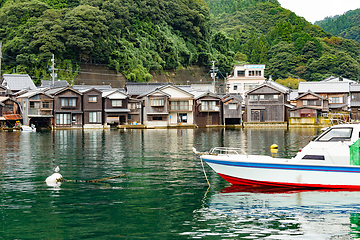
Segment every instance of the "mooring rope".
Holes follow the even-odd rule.
[[[83,182],[81,183],[88,182],[93,183],[105,181],[110,179],[119,178],[125,176],[127,177],[126,174],[122,174],[122,175],[113,176],[100,179],[88,180],[69,180],[62,178],[61,178],[56,181],[61,182]]]
[[[201,162],[204,174],[206,179],[210,189],[211,186],[209,180],[208,180],[206,172],[204,168],[203,160],[200,158],[201,160]]]

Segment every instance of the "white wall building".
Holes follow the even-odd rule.
[[[265,82],[264,72],[265,68],[265,65],[261,64],[249,64],[247,65],[235,65],[233,69],[233,75],[228,77],[227,82],[227,93],[239,93],[243,96],[245,92],[254,88],[260,85]]]

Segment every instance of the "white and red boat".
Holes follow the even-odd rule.
[[[215,147],[208,152],[201,154],[201,159],[205,161],[211,168],[227,181],[233,184],[251,186],[288,187],[313,188],[360,189],[360,124],[344,124],[330,127],[307,145],[291,159],[275,158],[269,156],[255,155],[248,155],[243,150],[236,148]],[[196,149],[192,149],[197,153]]]

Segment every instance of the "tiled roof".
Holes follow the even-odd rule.
[[[38,93],[43,92],[40,90],[30,90],[18,96],[18,98],[21,98],[30,97]]]
[[[152,91],[157,88],[168,84],[164,83],[166,84],[162,83],[127,83],[125,84],[125,88],[126,90],[128,95],[133,96],[139,96]]]
[[[351,85],[350,86],[350,92],[360,92],[360,84],[353,84]]]
[[[69,86],[69,83],[67,81],[63,80],[54,81],[54,85],[53,86],[53,82],[48,80],[41,80],[41,86],[44,87],[64,87]]]
[[[48,90],[45,91],[47,94],[52,95],[60,91],[66,87],[59,87],[57,88],[52,88]]]
[[[299,85],[298,92],[301,93],[308,92],[306,91],[310,90],[315,93],[348,93],[349,91],[349,86],[350,86],[349,82],[300,82]]]
[[[4,74],[3,77],[4,81],[6,81],[7,85],[7,89],[8,88],[13,91],[18,91],[24,89],[36,89],[36,87],[29,75],[25,74]],[[4,82],[3,83],[4,86]]]
[[[88,90],[92,88],[102,91],[106,90],[110,90],[112,89],[111,85],[74,85],[73,88],[79,91],[84,90]]]
[[[290,92],[289,97],[291,101],[296,99],[299,95],[298,91],[296,90],[292,90],[294,91]]]

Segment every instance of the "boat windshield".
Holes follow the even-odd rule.
[[[330,129],[319,136],[315,141],[349,141],[351,140],[352,132],[353,129],[351,128],[332,128]]]

